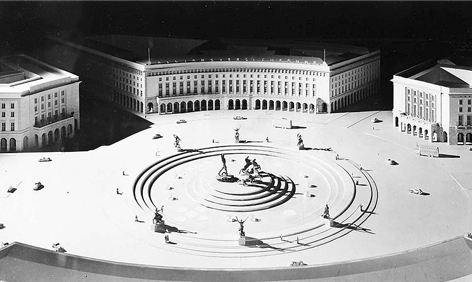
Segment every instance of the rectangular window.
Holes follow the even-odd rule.
[[[57,98],[57,92],[55,92],[54,95],[55,98]]]
[[[459,126],[463,125],[463,117],[464,116],[460,115],[458,117],[458,124]]]
[[[14,109],[14,103],[11,103],[11,109]]]
[[[6,123],[3,122],[2,125],[2,131],[6,131]]]
[[[468,105],[471,105],[472,104],[472,100],[469,99],[468,101]]]
[[[49,93],[48,95],[48,99],[51,99],[51,95]]]
[[[472,125],[472,115],[467,115],[467,124],[468,126]]]
[[[470,107],[469,106],[467,111],[470,112],[471,112],[472,108]]]
[[[2,112],[1,116],[4,117],[5,117],[5,112]]]
[[[64,96],[64,92],[65,93],[63,89],[61,92],[61,96]]]
[[[459,101],[459,105],[462,105],[463,104],[463,100],[461,98]]]
[[[459,112],[462,112],[462,107],[460,107],[459,110]]]
[[[14,112],[11,112],[11,117],[14,117]]]
[[[35,104],[37,104],[37,98],[35,98],[34,101]]]
[[[11,123],[11,131],[15,131],[15,123]]]

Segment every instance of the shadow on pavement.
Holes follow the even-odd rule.
[[[370,231],[372,230],[365,228],[364,228],[352,223],[348,223],[344,224],[345,223],[340,223],[333,221],[332,227],[339,228],[351,229],[352,230],[359,231],[371,234],[376,234],[372,232]]]
[[[457,155],[443,154],[439,154],[439,158],[459,158],[461,157]]]
[[[280,251],[285,251],[284,249],[275,247],[263,242],[259,239],[251,237],[246,236],[246,246],[251,247],[264,248],[268,248]]]

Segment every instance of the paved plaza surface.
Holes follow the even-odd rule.
[[[237,269],[244,268],[282,267],[301,260],[308,265],[319,265],[377,257],[419,248],[450,239],[471,231],[472,153],[467,146],[453,146],[437,143],[441,154],[439,158],[420,157],[413,152],[417,143],[426,144],[423,140],[399,132],[393,127],[391,112],[385,111],[343,113],[316,115],[259,111],[220,111],[169,115],[147,115],[153,126],[112,145],[85,152],[0,154],[0,222],[6,226],[0,232],[0,242],[19,242],[48,249],[58,241],[70,254],[117,262],[176,267]],[[261,177],[251,184],[217,182],[218,171],[222,168],[221,154],[225,155],[228,172],[238,178],[245,158],[256,159],[262,170]],[[161,207],[171,243],[166,245],[163,233],[151,231],[155,207]],[[235,218],[245,221],[244,230],[249,241],[247,246],[238,246],[239,226]],[[273,128],[273,119],[292,119],[294,129]],[[322,215],[327,203],[334,222],[333,227]],[[180,136],[183,152],[176,152],[173,134]],[[297,133],[302,135],[306,150],[297,150]],[[413,188],[423,189],[426,195],[414,195],[408,191]],[[234,143],[235,128],[239,128],[241,143]],[[39,181],[46,187],[35,192],[32,186]],[[397,160],[398,165],[387,165],[386,158]],[[10,184],[19,188],[13,193],[6,192]],[[37,162],[43,156],[52,158],[52,162]],[[245,116],[245,120],[233,120],[236,115]],[[176,124],[178,119],[185,119],[188,123]],[[158,133],[164,137],[159,139],[151,138]],[[371,123],[373,116],[382,122]]]

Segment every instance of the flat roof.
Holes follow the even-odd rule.
[[[329,65],[352,59],[370,53],[368,49],[364,47],[329,43],[311,42],[299,42],[279,40],[234,39],[222,38],[208,40],[173,38],[148,37],[124,35],[102,35],[87,38],[81,45],[119,58],[138,63],[145,64],[150,60],[152,64],[171,62],[195,61],[228,60],[228,58],[235,62],[237,58],[243,62],[246,58],[251,61],[271,60],[275,61],[291,59],[295,61],[323,64],[323,59]]]
[[[40,91],[72,81],[78,81],[78,76],[60,69],[56,68],[28,56],[20,54],[21,55],[14,55],[2,58],[0,61],[1,70],[6,70],[0,75],[5,74],[4,84],[9,85],[8,92],[23,92],[27,91],[32,92]],[[7,79],[6,76],[11,75],[19,75],[24,74],[13,79]]]

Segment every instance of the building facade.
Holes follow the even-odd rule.
[[[7,152],[23,151],[34,148],[41,148],[56,143],[61,142],[67,138],[72,137],[80,125],[79,102],[79,77],[24,55],[17,55],[2,58],[0,62],[0,152]]]
[[[368,96],[375,94],[379,89],[380,67],[380,52],[359,47],[347,46],[288,44],[260,41],[220,40],[216,43],[205,40],[168,39],[159,38],[151,45],[162,46],[154,51],[143,46],[141,50],[148,50],[148,54],[137,55],[139,43],[128,43],[137,38],[109,37],[94,38],[93,44],[81,45],[55,38],[53,39],[55,52],[65,57],[80,51],[82,55],[74,65],[81,76],[85,76],[105,87],[97,94],[138,115],[154,113],[163,114],[219,110],[260,110],[291,111],[310,114],[335,112]],[[128,42],[126,46],[116,42]],[[176,51],[169,51],[170,47]]]
[[[399,131],[429,142],[445,142],[451,145],[459,145],[472,144],[472,90],[471,86],[472,80],[472,68],[458,65],[449,60],[443,60],[436,62],[425,62],[395,75],[392,79],[394,92],[394,106],[393,111],[394,125]]]

